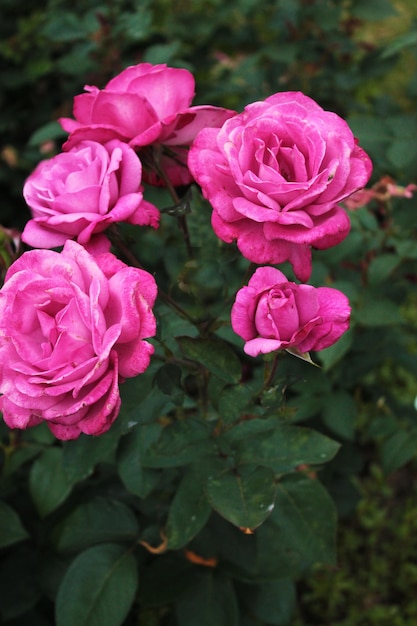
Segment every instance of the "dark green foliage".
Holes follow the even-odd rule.
[[[349,626],[360,623],[366,626],[407,626],[417,619],[417,605],[414,593],[417,573],[415,565],[417,547],[416,536],[416,509],[415,464],[392,475],[389,480],[376,464],[371,467],[370,475],[359,484],[361,497],[353,518],[340,525],[338,563],[336,568],[318,568],[301,587],[298,618],[291,622],[292,626]]]

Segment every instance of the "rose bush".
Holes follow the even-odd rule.
[[[119,382],[142,373],[148,366],[154,347],[145,340],[155,334],[156,326],[152,309],[157,291],[153,277],[145,271],[127,266],[109,252],[94,257],[75,241],[67,241],[61,253],[49,250],[32,250],[23,254],[9,269],[0,296],[0,394],[0,406],[5,422],[12,428],[26,428],[45,421],[56,437],[63,440],[76,438],[81,433],[98,435],[106,431],[117,417],[120,406]]]
[[[101,90],[94,86],[85,86],[86,92],[75,97],[73,111],[75,119],[60,118],[61,126],[71,135],[65,146],[66,150],[81,140],[90,139],[104,143],[111,139],[117,138],[128,143],[136,149],[152,144],[161,148],[158,158],[159,164],[173,185],[183,185],[192,182],[187,166],[187,148],[201,128],[221,125],[234,111],[210,105],[190,106],[195,93],[195,81],[193,75],[186,69],[168,67],[164,64],[153,65],[149,63],[143,63],[127,68],[108,82],[105,88]],[[146,181],[154,184],[160,183],[161,179],[155,171],[145,170]]]
[[[298,279],[307,281],[311,273],[311,246],[322,250],[340,243],[348,234],[350,227],[349,217],[338,203],[366,184],[370,177],[372,166],[369,157],[358,145],[347,123],[334,113],[325,111],[312,99],[298,92],[283,92],[271,96],[264,101],[250,104],[239,114],[226,121],[220,129],[206,128],[199,133],[190,150],[188,161],[189,168],[213,208],[212,225],[218,237],[229,243],[235,240],[240,251],[246,258],[258,264],[290,262]]]
[[[238,291],[231,313],[231,322],[233,330],[245,340],[244,352],[253,357],[282,349],[294,349],[300,353],[306,353],[312,350],[321,350],[334,344],[349,327],[350,309],[347,297],[341,292],[333,288],[323,287],[316,288],[312,286],[290,282],[282,272],[272,267],[260,267],[255,272],[247,285]]]
[[[22,235],[23,242],[35,247],[50,248],[63,245],[68,238],[76,238],[81,245],[88,243],[92,235],[102,232],[113,223],[123,222],[156,228],[159,222],[159,212],[157,208],[143,199],[141,182],[142,174],[142,165],[134,150],[124,143],[114,139],[102,145],[93,141],[82,141],[68,152],[62,152],[51,158],[40,162],[25,182],[23,193],[25,200],[31,210],[33,218],[26,225]]]

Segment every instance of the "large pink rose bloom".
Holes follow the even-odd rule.
[[[9,268],[4,285],[0,292],[0,394],[0,409],[8,427],[24,429],[45,422],[57,438],[65,440],[77,438],[81,433],[100,435],[108,429],[119,413],[120,405],[119,384],[126,378],[138,375],[148,367],[153,348],[145,339],[154,336],[156,329],[155,319],[151,308],[155,301],[157,290],[153,277],[145,271],[127,266],[109,252],[93,257],[79,243],[67,241],[61,253],[50,250],[32,250],[25,253]]]
[[[260,264],[290,261],[297,277],[306,282],[311,274],[311,246],[322,249],[338,244],[347,236],[350,226],[348,216],[338,203],[366,184],[370,176],[372,167],[370,159],[358,145],[346,122],[334,113],[325,111],[309,97],[297,92],[283,92],[247,106],[243,112],[226,121],[220,129],[204,128],[196,138],[190,150],[188,162],[189,168],[213,208],[212,225],[218,237],[229,243],[235,240],[241,253],[250,261]]]
[[[84,139],[93,139],[102,143],[114,138],[127,142],[137,150],[152,145],[159,146],[160,151],[157,155],[161,166],[174,186],[187,184],[193,181],[187,167],[187,148],[201,128],[218,126],[236,112],[210,105],[190,106],[195,93],[195,82],[192,75],[187,69],[168,68],[165,64],[153,65],[147,62],[127,68],[107,83],[106,87],[101,90],[94,86],[85,86],[86,93],[75,96],[73,114],[76,119],[60,118],[60,124],[70,135],[65,149]],[[152,184],[162,184],[161,178],[153,172],[146,170],[144,174],[145,179]],[[141,153],[142,161],[147,161]]]
[[[255,272],[247,285],[238,291],[231,313],[232,329],[245,340],[244,351],[252,357],[282,349],[292,349],[302,353],[324,349],[334,344],[349,327],[350,309],[347,297],[341,292],[333,288],[322,287],[316,288],[312,286],[290,282],[282,272],[272,267],[260,267]]]
[[[23,241],[34,247],[51,248],[63,245],[68,238],[75,238],[84,246],[93,235],[101,232],[114,223],[121,222],[157,228],[159,221],[159,212],[156,207],[143,199],[141,182],[142,176],[142,165],[134,150],[120,140],[112,140],[103,145],[93,141],[83,141],[67,152],[63,152],[39,164],[25,182],[23,194],[34,218],[28,222],[22,234]]]

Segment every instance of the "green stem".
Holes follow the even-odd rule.
[[[175,204],[179,204],[180,199],[175,189],[165,171],[161,166],[158,158],[153,151],[153,164],[155,168],[158,175],[163,181],[171,196]],[[187,249],[187,253],[190,259],[194,257],[188,228],[187,219],[185,215],[181,215],[177,217],[178,225],[182,233],[185,243]]]
[[[267,389],[271,386],[276,373],[277,368],[278,364],[278,354],[276,354],[272,362],[270,361],[265,361],[264,381],[263,390]]]
[[[116,226],[112,225],[108,231],[109,238],[113,245],[118,248],[124,258],[134,267],[147,271],[141,264],[136,257],[128,247],[118,231]],[[169,305],[173,309],[182,317],[194,325],[196,325],[196,321],[177,303],[172,298],[170,295],[164,292],[158,287],[158,295],[162,301]]]
[[[256,270],[258,266],[256,263],[251,262],[248,267],[245,274],[243,281],[243,285],[246,285],[253,274]]]

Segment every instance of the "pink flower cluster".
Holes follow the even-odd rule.
[[[350,220],[340,203],[365,186],[371,175],[372,165],[368,156],[359,146],[346,122],[334,113],[324,110],[310,98],[299,92],[276,93],[264,101],[249,104],[243,112],[227,120],[220,129],[206,128],[199,133],[191,148],[188,161],[190,169],[212,207],[212,226],[219,238],[228,243],[235,241],[243,256],[257,264],[290,262],[296,277],[306,283],[312,272],[312,248],[325,249],[340,243],[350,232]],[[257,269],[247,285],[238,292],[232,309],[231,320],[233,330],[245,340],[244,352],[252,356],[287,349],[303,354],[313,350],[320,350],[334,344],[349,327],[350,309],[348,299],[336,289],[298,284],[288,281],[284,274],[276,268],[265,266]]]
[[[211,105],[192,106],[195,84],[188,70],[144,63],[125,69],[102,89],[90,86],[74,99],[73,117],[59,120],[69,135],[60,154],[41,162],[27,179],[22,193],[32,213],[21,239],[35,249],[25,252],[8,270],[0,296],[0,407],[10,428],[24,428],[45,422],[58,439],[73,439],[81,433],[99,435],[109,428],[120,410],[119,383],[146,371],[154,348],[147,340],[155,335],[156,325],[152,310],[158,290],[154,279],[147,271],[125,265],[110,250],[110,243],[102,234],[112,225],[120,222],[158,228],[159,210],[144,198],[147,183],[173,188],[197,182],[212,206],[212,227],[221,240],[235,242],[244,257],[257,264],[291,262],[297,279],[306,282],[311,274],[311,248],[323,249],[340,243],[349,232],[349,218],[340,203],[367,184],[372,165],[343,120],[300,93],[279,93],[247,106],[241,114]],[[232,328],[245,340],[245,351],[251,356],[292,347],[302,353],[331,346],[348,327],[350,308],[346,297],[335,289],[290,283],[279,269],[261,266],[238,294],[231,315]],[[61,253],[50,249],[63,246]]]
[[[107,430],[120,412],[119,384],[125,379],[145,372],[154,347],[145,340],[155,335],[156,325],[152,310],[157,292],[155,280],[148,272],[125,265],[110,252],[110,244],[102,234],[110,225],[122,222],[158,228],[160,215],[157,207],[145,200],[143,183],[181,185],[193,181],[187,166],[188,147],[201,128],[221,124],[235,112],[212,106],[191,106],[194,93],[194,77],[186,70],[145,63],[125,69],[102,89],[91,87],[74,99],[74,119],[61,119],[62,127],[71,133],[60,154],[39,163],[24,185],[23,194],[32,214],[22,234],[22,240],[34,248],[44,249],[27,251],[9,268],[0,295],[0,394],[0,408],[7,424],[13,428],[26,428],[44,421],[59,439],[74,439],[81,433],[99,435]],[[64,246],[60,253],[47,249]]]
[[[60,122],[64,129],[71,133],[66,147],[72,146],[81,140],[90,139],[103,143],[111,139],[116,139],[126,142],[142,155],[146,146],[156,148],[159,165],[174,186],[189,184],[193,179],[187,167],[187,149],[201,128],[218,127],[228,118],[234,115],[234,111],[209,105],[190,106],[194,96],[195,82],[191,73],[185,69],[170,68],[163,64],[153,65],[147,62],[127,68],[114,78],[101,90],[94,86],[85,86],[87,93],[76,96],[73,111],[75,119],[62,118]],[[146,181],[152,184],[162,183],[160,175],[155,169],[155,163],[151,161],[149,170],[145,170]]]
[[[247,106],[243,112],[226,121],[220,130],[207,128],[200,132],[191,149],[188,162],[190,169],[213,208],[212,225],[217,235],[226,242],[236,241],[243,256],[257,264],[291,261],[296,277],[307,282],[311,273],[311,247],[325,249],[340,243],[348,234],[350,227],[349,218],[339,203],[366,184],[371,174],[371,161],[364,151],[360,148],[346,122],[334,113],[325,111],[310,98],[300,93],[284,92]]]

